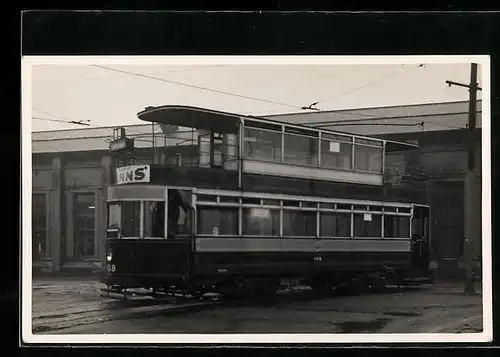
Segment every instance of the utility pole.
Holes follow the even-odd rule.
[[[475,294],[474,279],[475,244],[479,238],[474,226],[474,216],[477,212],[475,205],[476,200],[479,194],[475,189],[475,146],[476,118],[477,112],[476,108],[477,98],[477,91],[482,89],[478,86],[477,79],[477,63],[471,63],[470,84],[464,84],[451,81],[445,81],[450,87],[453,85],[469,88],[469,94],[468,135],[468,162],[467,171],[465,179],[464,216],[464,228],[465,232],[464,247],[465,271],[465,294]]]

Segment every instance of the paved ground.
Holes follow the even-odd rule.
[[[54,280],[36,280],[33,287],[33,324],[35,333],[93,334],[150,333],[359,333],[366,332],[405,333],[478,332],[482,331],[482,305],[480,296],[463,296],[461,284],[442,284],[429,289],[414,289],[374,295],[334,297],[320,300],[282,303],[263,306],[221,306],[173,315],[161,307],[145,307],[127,308],[127,314],[110,299],[100,297],[101,284],[95,281],[74,279]]]

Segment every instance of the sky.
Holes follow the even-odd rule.
[[[196,106],[241,114],[260,115],[305,112],[301,107],[319,101],[316,107],[321,110],[333,110],[468,100],[467,88],[448,86],[446,80],[468,83],[470,79],[470,63],[426,63],[370,64],[254,64],[213,63],[202,64],[128,65],[98,61],[84,64],[51,64],[33,65],[31,74],[32,98],[31,104],[32,131],[42,131],[83,128],[67,121],[85,121],[92,127],[130,125],[143,123],[135,115],[146,107],[171,104]]]

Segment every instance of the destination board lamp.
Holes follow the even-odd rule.
[[[126,132],[124,127],[121,127],[113,129],[113,141],[110,142],[110,151],[116,152],[117,151],[132,150],[134,147],[134,139],[132,138],[127,138],[126,136]]]

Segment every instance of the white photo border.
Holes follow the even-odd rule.
[[[490,165],[491,149],[491,118],[490,57],[486,55],[436,55],[430,56],[401,56],[26,56],[22,58],[22,72],[21,76],[22,90],[22,174],[22,212],[21,263],[22,269],[21,292],[21,337],[24,342],[30,344],[117,344],[121,345],[140,344],[296,344],[324,344],[425,343],[464,343],[491,342],[493,337],[492,303],[491,184],[491,169]],[[483,305],[483,333],[445,334],[254,334],[162,334],[122,334],[41,335],[32,333],[32,253],[31,248],[32,152],[31,132],[32,122],[32,67],[42,65],[86,65],[90,64],[111,65],[221,65],[225,64],[254,65],[315,65],[422,64],[452,64],[478,62],[482,83],[482,249]]]

